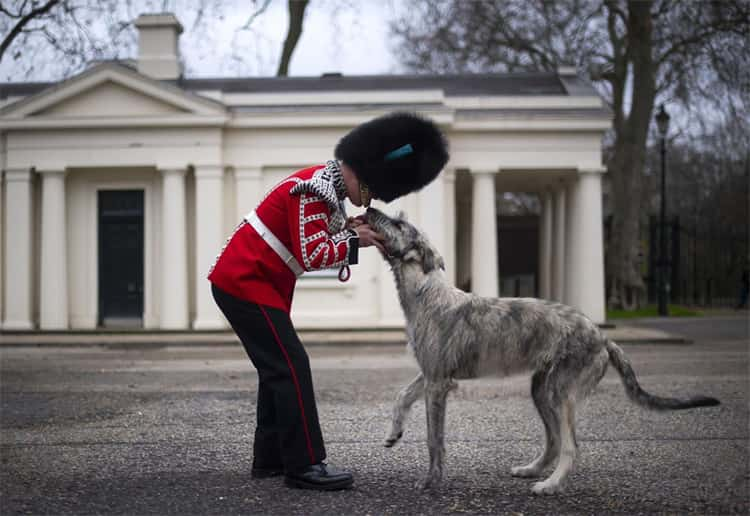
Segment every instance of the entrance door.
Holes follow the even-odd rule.
[[[99,325],[106,326],[142,327],[143,318],[144,236],[144,190],[114,190],[98,192],[99,260]]]

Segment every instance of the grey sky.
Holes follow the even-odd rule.
[[[337,14],[332,13],[330,6],[318,7],[313,1],[307,9],[303,33],[290,63],[290,75],[300,76],[313,75],[334,71],[352,75],[386,73],[397,71],[397,66],[387,44],[387,26],[388,8],[379,2],[360,0],[353,3],[356,9],[343,9]],[[254,41],[261,45],[255,62],[259,64],[259,75],[271,75],[275,74],[288,23],[286,2],[274,1],[255,27],[259,34],[236,38],[252,45]],[[231,53],[233,33],[230,27],[244,21],[240,13],[235,20],[228,20],[225,37],[217,41],[216,52]],[[204,58],[198,62],[197,75],[223,75],[218,61]],[[184,52],[197,53],[191,48],[185,48]]]

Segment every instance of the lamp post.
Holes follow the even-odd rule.
[[[660,137],[661,167],[661,187],[660,210],[659,235],[659,252],[658,269],[659,273],[658,290],[658,314],[661,316],[668,316],[667,266],[667,248],[665,224],[666,210],[666,137],[669,126],[670,117],[662,104],[655,118]]]

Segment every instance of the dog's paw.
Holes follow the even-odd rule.
[[[528,466],[522,466],[518,467],[511,467],[511,475],[515,477],[528,478],[533,478],[539,476],[541,472],[536,468]]]
[[[415,486],[418,490],[426,491],[434,489],[439,487],[440,481],[441,480],[433,478],[428,475],[422,479],[417,482]]]
[[[562,484],[549,482],[548,479],[544,481],[535,483],[532,487],[532,493],[539,495],[550,495],[560,493],[564,490],[561,485]]]
[[[384,443],[384,446],[389,448],[394,446],[401,438],[403,434],[403,432],[398,432],[395,436],[392,434],[387,438],[386,439]]]

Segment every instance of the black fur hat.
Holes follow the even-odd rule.
[[[442,133],[434,123],[413,113],[395,112],[377,118],[362,124],[352,130],[340,140],[334,151],[335,157],[350,166],[360,181],[366,185],[374,197],[386,202],[420,189],[432,181],[442,169],[449,157],[447,143]]]

